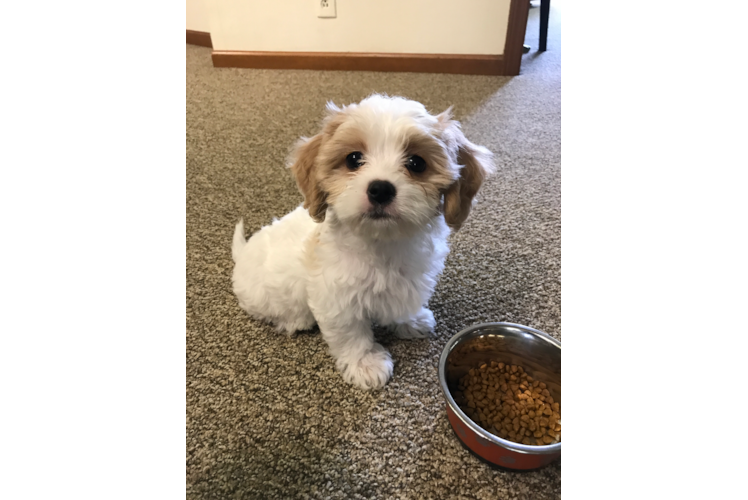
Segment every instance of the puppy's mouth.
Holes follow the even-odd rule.
[[[385,211],[381,208],[375,208],[361,214],[363,218],[377,221],[381,221],[396,220],[397,216],[394,215]]]

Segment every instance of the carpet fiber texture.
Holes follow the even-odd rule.
[[[552,12],[547,53],[526,53],[518,78],[398,73],[286,71],[212,68],[209,49],[187,45],[187,226],[186,357],[187,499],[191,499],[534,498],[560,498],[560,461],[535,472],[513,473],[490,468],[463,449],[449,426],[437,375],[438,358],[449,337],[473,323],[505,320],[538,328],[560,339],[560,26],[558,10]],[[438,321],[434,338],[407,342],[382,333],[377,336],[395,359],[394,377],[383,390],[368,393],[347,385],[336,371],[318,330],[288,338],[242,312],[231,290],[231,241],[235,223],[242,217],[249,233],[294,209],[303,200],[284,162],[293,144],[300,136],[315,134],[328,99],[340,105],[358,101],[375,91],[419,100],[434,114],[452,106],[469,139],[494,151],[499,172],[484,185],[476,207],[462,229],[451,237],[451,254],[429,305]],[[531,9],[526,42],[537,48],[537,7]]]

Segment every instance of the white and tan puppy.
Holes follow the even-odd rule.
[[[422,104],[401,98],[373,95],[359,103],[341,108],[329,103],[320,133],[309,139],[301,139],[295,150],[291,168],[304,198],[303,205],[245,240],[243,222],[237,224],[233,239],[233,288],[241,307],[253,317],[271,322],[280,330],[288,333],[312,328],[316,322],[345,381],[365,389],[382,388],[392,375],[393,364],[389,353],[373,339],[372,323],[390,327],[402,338],[422,338],[435,327],[434,314],[426,307],[448,253],[447,239],[451,229],[457,230],[469,214],[473,199],[486,176],[494,170],[491,152],[468,141],[448,111],[433,117]]]

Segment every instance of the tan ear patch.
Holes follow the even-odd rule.
[[[466,139],[457,122],[450,120],[444,132],[447,144],[457,149],[456,158],[458,164],[462,165],[459,178],[444,193],[444,215],[447,223],[454,231],[458,230],[467,218],[471,210],[474,198],[484,181],[495,169],[493,161],[493,155],[488,149],[474,144]]]
[[[324,222],[326,213],[328,193],[322,188],[322,181],[325,174],[320,167],[320,149],[324,141],[329,139],[344,120],[344,115],[343,111],[330,102],[327,106],[327,115],[323,121],[322,132],[309,139],[301,139],[297,144],[293,154],[291,169],[300,190],[304,197],[304,208],[308,209],[310,216],[317,222]]]
[[[294,153],[294,157],[291,169],[300,190],[304,197],[304,208],[308,209],[310,215],[315,222],[320,222],[324,221],[326,209],[327,209],[326,194],[321,188],[319,180],[317,177],[317,170],[315,166],[317,157],[322,141],[322,134],[320,134],[310,139],[302,139],[297,146]]]

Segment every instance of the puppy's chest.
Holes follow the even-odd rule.
[[[410,290],[417,291],[424,287],[423,278],[426,273],[427,269],[415,262],[411,261],[382,260],[369,267],[367,271],[361,274],[359,285],[360,289],[365,290],[373,295],[391,295],[399,290]]]
[[[351,303],[363,308],[370,317],[381,322],[391,322],[402,316],[411,314],[420,309],[430,294],[434,284],[434,277],[429,274],[430,267],[416,259],[390,258],[379,256],[373,259],[367,259],[363,256],[349,256],[340,262],[338,281],[351,299]]]

